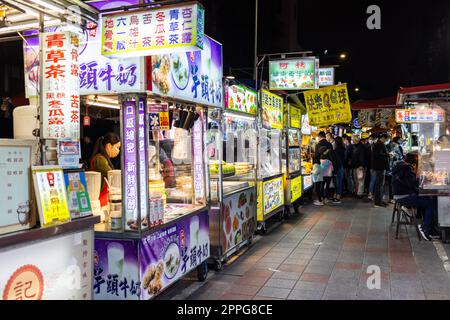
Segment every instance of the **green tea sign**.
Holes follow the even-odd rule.
[[[270,85],[269,83],[270,90],[298,90],[315,89],[315,58],[303,58],[301,59],[275,60],[269,62],[269,71]]]

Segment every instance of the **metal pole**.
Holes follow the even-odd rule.
[[[258,90],[257,77],[258,79],[258,70],[257,72],[258,66],[258,58],[257,51],[258,31],[258,0],[255,0],[255,27],[254,46],[254,63],[255,67],[254,72],[254,78],[255,82],[256,90]]]
[[[43,44],[44,46],[44,17],[43,13],[39,13],[39,61],[38,84],[37,88],[38,102],[37,100],[38,106],[39,126],[40,139],[41,155],[41,165],[47,165],[46,154],[46,143],[44,139],[44,124],[43,99],[43,85],[44,65],[43,60],[44,62]]]

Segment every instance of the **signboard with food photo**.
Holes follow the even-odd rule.
[[[255,230],[256,224],[255,218],[256,202],[256,198],[255,189],[252,188],[235,194],[229,197],[224,199],[223,219],[222,228],[222,246],[224,253],[232,249],[236,246],[250,238]]]

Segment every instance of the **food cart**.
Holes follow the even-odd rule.
[[[284,109],[284,119],[283,142],[283,153],[282,151],[283,161],[284,187],[286,213],[290,212],[289,206],[292,204],[297,212],[298,207],[298,201],[301,197],[302,193],[302,184],[303,180],[301,172],[301,141],[301,109],[298,107],[289,103],[286,103]]]
[[[24,43],[26,82],[34,80],[33,91],[26,91],[31,105],[17,107],[14,111],[14,139],[0,139],[0,175],[2,179],[0,186],[3,204],[0,214],[0,290],[3,300],[60,300],[69,299],[88,300],[92,299],[94,224],[100,220],[90,211],[83,171],[76,169],[69,172],[62,169],[77,165],[78,161],[72,162],[67,160],[78,160],[76,154],[79,137],[79,89],[76,71],[78,67],[76,57],[79,51],[77,30],[97,20],[98,11],[87,5],[80,7],[75,21],[72,11],[62,10],[60,4],[53,1],[29,1],[7,7],[5,15],[15,23],[4,25],[11,28],[0,28],[0,34],[4,35],[7,29],[17,32],[33,31],[41,37],[34,52],[27,51]],[[36,78],[38,69],[49,77]],[[54,73],[55,67],[67,76],[61,78],[60,73]],[[48,26],[57,27],[58,31],[47,30]],[[70,144],[74,147],[75,152],[67,150]],[[13,1],[3,1],[7,6]],[[73,21],[69,25],[61,21]],[[36,119],[40,110],[40,122]],[[71,0],[67,4],[76,5]]]
[[[102,34],[104,42],[112,41],[112,45],[104,45],[102,55],[114,58],[145,57],[145,68],[141,72],[145,73],[145,87],[143,91],[130,91],[107,97],[98,95],[95,99],[102,104],[109,101],[120,109],[121,171],[117,173],[119,184],[110,181],[110,207],[103,222],[96,226],[94,295],[96,299],[126,299],[145,300],[153,298],[191,271],[197,270],[199,280],[205,280],[207,273],[207,260],[210,256],[209,217],[208,211],[209,185],[208,173],[205,169],[205,142],[208,108],[221,108],[223,104],[222,61],[222,49],[220,44],[203,34],[204,8],[195,2],[158,7],[154,9],[134,10],[104,15]],[[164,47],[152,42],[140,44],[126,51],[116,44],[123,39],[123,29],[114,27],[122,20],[135,22],[124,34],[143,38],[156,29],[145,28],[144,24],[167,23],[175,19],[189,31],[190,37],[184,36],[183,44],[166,43]],[[110,282],[119,283],[118,289],[111,290]],[[152,14],[159,19],[147,19]]]
[[[256,188],[257,134],[256,126],[257,116],[257,93],[249,88],[238,84],[226,82],[225,91],[225,110],[212,110],[209,115],[209,126],[207,142],[207,152],[209,160],[211,195],[210,211],[211,255],[214,259],[216,269],[221,270],[222,262],[227,260],[231,255],[245,245],[251,243],[256,227],[256,209],[257,197]]]
[[[267,232],[266,221],[278,213],[280,218],[283,218],[284,210],[284,191],[281,155],[282,151],[283,109],[283,98],[266,90],[260,90],[260,97],[259,121],[258,144],[257,189],[258,200],[257,203],[257,219],[258,223],[257,230],[263,233]]]
[[[437,196],[438,200],[438,222],[441,229],[443,242],[448,242],[449,238],[450,220],[450,143],[449,135],[450,113],[450,103],[448,97],[450,90],[450,84],[439,84],[426,86],[400,89],[398,96],[398,104],[406,107],[396,110],[396,121],[408,127],[409,137],[409,151],[414,151],[419,153],[419,159],[418,174],[420,181],[419,194],[426,196]]]

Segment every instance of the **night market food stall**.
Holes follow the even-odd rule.
[[[396,121],[405,124],[409,127],[410,136],[409,141],[410,147],[410,151],[416,151],[419,155],[418,175],[420,179],[419,194],[438,197],[438,222],[442,232],[442,241],[446,243],[449,239],[448,233],[450,226],[450,125],[450,84],[442,84],[408,88],[400,88],[398,95],[398,104],[405,106],[396,110]]]
[[[198,3],[184,3],[151,9],[103,15],[102,19],[103,55],[115,58],[146,56],[146,91],[118,95],[117,103],[120,107],[121,135],[122,146],[121,163],[122,171],[118,173],[119,189],[110,200],[111,206],[104,223],[96,225],[96,256],[94,289],[95,299],[151,299],[192,270],[197,269],[199,280],[205,280],[207,272],[207,260],[210,254],[209,219],[207,202],[209,189],[204,143],[208,107],[223,108],[222,65],[222,50],[221,45],[203,34],[204,10]],[[167,34],[153,36],[154,30],[165,30]],[[178,24],[179,28],[174,29],[174,23]]]
[[[300,108],[290,103],[286,103],[284,109],[284,120],[283,143],[283,166],[284,182],[285,206],[293,205],[297,208],[296,204],[302,195],[301,152],[301,122],[302,116]],[[287,208],[287,212],[289,212],[289,208]]]
[[[225,110],[218,109],[209,111],[209,126],[207,142],[207,153],[209,160],[209,166],[211,193],[210,216],[211,255],[214,260],[216,269],[220,270],[222,266],[222,261],[225,261],[242,246],[251,243],[256,227],[256,208],[257,200],[256,183],[257,149],[257,93],[249,88],[239,84],[227,82],[225,88]]]
[[[259,140],[258,144],[257,189],[258,198],[257,205],[257,218],[258,224],[257,229],[262,232],[266,232],[266,220],[279,213],[282,218],[284,211],[284,192],[281,156],[282,150],[283,110],[283,98],[266,90],[260,90],[259,130],[258,134]]]
[[[34,92],[27,92],[31,105],[15,108],[14,113],[14,139],[1,139],[0,157],[2,182],[0,187],[4,204],[0,213],[0,292],[4,300],[74,299],[83,300],[92,300],[94,225],[100,220],[91,213],[84,172],[78,168],[79,138],[79,88],[77,75],[79,44],[78,32],[88,24],[97,22],[98,11],[86,4],[74,10],[75,2],[66,1],[66,8],[52,1],[31,1],[7,8],[6,17],[15,21],[12,25],[0,29],[2,35],[11,32],[24,32],[38,28],[40,40],[33,55],[25,50],[25,68],[31,60],[33,66],[25,70],[26,79],[35,79]],[[38,69],[46,77],[36,78]],[[49,26],[60,28],[56,32],[48,30]],[[40,12],[42,20],[34,19]],[[21,34],[25,45],[28,39]],[[74,22],[69,24],[61,23],[66,20]],[[10,1],[3,1],[7,6]]]
[[[320,85],[328,85],[334,81],[334,68],[320,69],[319,59],[315,57],[305,56],[312,52],[303,52],[301,57],[293,57],[285,59],[286,55],[281,55],[282,59],[274,59],[269,62],[269,86],[270,90],[284,91],[295,91],[299,93],[295,94],[286,94],[293,97],[299,107],[301,103],[297,96],[301,91],[308,90],[318,89]],[[301,115],[298,109],[292,109],[289,105],[287,113],[294,121],[285,125],[287,134],[294,138],[297,134],[299,138],[299,147],[292,145],[286,147],[291,155],[287,158],[292,160],[296,158],[291,156],[300,152],[299,157],[301,169],[298,170],[302,177],[298,178],[294,173],[295,179],[291,181],[296,188],[301,187],[297,192],[294,192],[295,196],[301,195],[312,187],[312,179],[310,174],[312,169],[312,145],[314,140],[310,136],[315,133],[309,125],[307,115]],[[293,165],[296,161],[290,161],[291,167],[290,172],[297,171],[297,168]],[[290,189],[287,198],[290,197],[291,191]],[[297,115],[302,118],[297,121]],[[301,133],[298,129],[301,123]],[[292,202],[291,198],[288,203]]]

